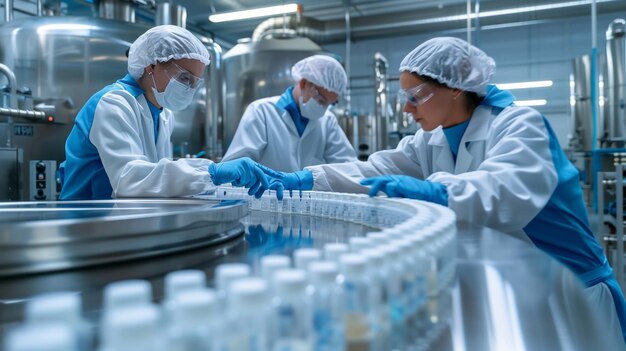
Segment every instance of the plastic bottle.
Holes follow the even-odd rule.
[[[309,276],[310,284],[306,291],[312,296],[311,300],[313,317],[313,349],[317,351],[343,351],[346,347],[345,337],[343,295],[342,288],[337,280],[339,272],[336,262],[320,261],[309,264]]]
[[[200,270],[181,270],[168,273],[165,277],[165,299],[175,299],[178,294],[192,290],[201,289],[206,287],[206,276],[204,272]]]
[[[351,252],[357,253],[363,250],[371,248],[375,245],[374,244],[371,239],[370,239],[366,237],[353,237],[349,238],[349,244]]]
[[[215,293],[207,288],[190,290],[177,294],[173,301],[173,309],[171,312],[171,322],[167,332],[168,342],[167,350],[171,351],[210,351],[215,338],[219,337],[214,329],[214,318],[216,317],[215,304],[216,298]]]
[[[347,244],[339,243],[328,243],[324,245],[324,256],[325,260],[334,262],[339,264],[339,260],[340,256],[349,252],[349,247]]]
[[[387,276],[385,280],[387,295],[387,305],[389,309],[389,316],[392,336],[390,340],[392,350],[404,350],[406,346],[406,310],[405,303],[402,292],[402,287],[403,265],[399,258],[400,250],[396,245],[389,244],[376,249],[384,252],[386,259]]]
[[[269,287],[270,292],[274,291],[273,290],[274,280],[274,273],[279,270],[291,268],[291,257],[284,255],[268,255],[261,257],[260,262],[260,276],[265,280]]]
[[[199,270],[181,270],[168,273],[165,277],[164,285],[165,289],[165,293],[163,305],[166,320],[170,320],[172,318],[171,314],[174,307],[172,306],[175,302],[177,296],[183,293],[190,291],[206,288],[206,276],[204,272]]]
[[[82,351],[87,349],[79,349],[77,340],[71,328],[66,325],[60,324],[39,324],[37,325],[24,325],[13,329],[9,331],[3,349],[9,351]]]
[[[144,280],[124,280],[108,284],[104,290],[104,307],[106,312],[121,308],[126,308],[150,303],[152,299],[152,289],[150,283]]]
[[[371,311],[369,301],[369,281],[366,272],[366,262],[364,258],[359,255],[353,254],[345,254],[340,257],[341,284],[343,288],[343,302],[345,310],[344,321],[347,349],[348,351],[365,350],[375,350],[373,327],[371,323]]]
[[[157,306],[146,304],[140,306],[114,310],[105,321],[106,325],[103,326],[107,331],[101,341],[101,351],[165,351],[165,339],[161,329],[159,312]]]
[[[321,260],[322,258],[322,254],[320,250],[311,248],[304,248],[295,250],[293,254],[294,260],[294,264],[295,268],[307,271],[310,263]]]
[[[230,285],[235,281],[239,279],[245,278],[250,276],[251,270],[249,265],[241,263],[227,263],[218,265],[215,271],[215,283],[217,294],[219,313],[226,313],[228,301],[228,293]]]
[[[81,315],[82,306],[80,294],[72,292],[58,292],[39,295],[27,302],[25,314],[27,323],[33,325],[54,324],[67,326],[76,340],[80,349],[85,349],[91,345],[92,337],[89,324]]]
[[[306,276],[304,271],[300,270],[288,269],[290,270],[279,270],[274,275],[274,296],[272,300],[271,316],[268,318],[272,323],[270,329],[270,338],[271,350],[278,351],[307,351],[312,350],[312,318],[310,297],[306,292]]]
[[[374,331],[375,337],[375,349],[380,350],[390,350],[391,327],[389,315],[387,286],[385,280],[387,278],[386,255],[385,251],[372,248],[360,251],[362,257],[366,258],[367,275],[370,281],[369,300],[371,312],[370,317],[372,320],[372,325],[378,328]]]
[[[260,278],[244,278],[236,281],[231,284],[229,290],[229,297],[228,310],[226,315],[226,319],[221,325],[219,332],[219,338],[216,337],[215,350],[224,351],[265,351],[269,349],[268,336],[268,326],[273,321],[269,320],[268,301],[268,287],[264,280]]]

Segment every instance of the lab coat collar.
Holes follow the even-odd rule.
[[[491,107],[487,106],[478,106],[475,110],[471,117],[470,122],[461,140],[458,152],[456,163],[454,161],[451,150],[441,126],[432,131],[428,144],[433,147],[433,158],[435,167],[434,172],[441,171],[457,174],[467,172],[472,164],[474,157],[468,150],[469,145],[474,142],[482,142],[486,141],[488,136],[489,122],[491,114]]]

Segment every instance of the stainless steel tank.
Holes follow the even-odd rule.
[[[626,21],[623,19],[615,19],[609,26],[606,33],[606,47],[607,67],[608,75],[605,80],[607,99],[607,113],[608,141],[612,146],[617,147],[623,146],[626,142]]]
[[[572,73],[570,77],[570,83],[571,127],[569,138],[569,149],[572,151],[587,151],[592,150],[594,142],[593,137],[593,124],[591,90],[591,55],[583,55],[572,60]],[[606,141],[608,129],[607,121],[605,117],[606,112],[601,103],[597,111],[596,134],[596,139],[602,143]],[[596,61],[598,80],[600,83],[606,81],[606,59],[604,54],[598,54]],[[604,101],[606,83],[601,83],[598,92],[598,100]],[[605,89],[601,89],[603,85]]]
[[[13,136],[13,146],[23,148],[25,165],[31,160],[55,160],[59,163],[65,159],[64,145],[78,111],[92,94],[127,74],[127,59],[125,53],[135,39],[152,26],[95,18],[67,17],[37,17],[14,20],[0,26],[0,61],[14,70],[18,87],[26,86],[31,89],[36,108],[45,109],[55,116],[56,124],[36,124],[15,120],[16,127],[25,124],[32,126],[31,133]],[[172,141],[175,147],[187,143],[188,152],[195,153],[208,149],[206,134],[214,115],[221,113],[221,90],[210,79],[219,75],[211,68],[206,70],[205,82],[212,82],[200,91],[190,109],[176,114],[176,130]],[[221,49],[209,39],[199,36],[214,56],[221,54]],[[0,135],[6,135],[8,124],[0,123]],[[219,67],[219,57],[212,57],[212,67]],[[23,184],[28,184],[28,172],[23,172]],[[29,196],[26,186],[24,200]]]
[[[288,87],[294,84],[291,74],[291,67],[298,61],[308,56],[324,52],[322,48],[310,39],[294,35],[296,34],[268,32],[255,41],[249,40],[241,40],[223,56],[223,74],[225,90],[224,103],[224,121],[223,126],[224,140],[224,151],[230,145],[240,120],[247,106],[253,101],[265,97],[279,95]]]

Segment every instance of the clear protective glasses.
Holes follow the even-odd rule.
[[[190,90],[195,89],[203,83],[203,78],[196,76],[187,70],[172,61],[164,70],[166,74],[170,79],[174,79],[180,83],[186,86]]]
[[[320,105],[325,106],[333,106],[338,102],[336,101],[332,102],[328,102],[328,99],[327,99],[320,93],[318,87],[311,83],[312,88],[313,88],[311,97],[317,101]]]
[[[399,89],[398,96],[402,105],[406,104],[410,104],[416,107],[425,103],[434,95],[432,88],[429,83],[423,83],[407,90]]]

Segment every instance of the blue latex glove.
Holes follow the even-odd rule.
[[[312,190],[313,186],[313,176],[311,171],[305,170],[288,173],[277,171],[261,165],[258,165],[269,178],[269,189],[276,191],[278,200],[282,200],[284,190],[289,190],[291,195],[292,190]]]
[[[212,180],[215,185],[230,183],[235,186],[241,186],[249,188],[248,194],[260,198],[265,190],[269,188],[269,181],[258,163],[247,157],[218,163],[211,163],[208,170]]]
[[[437,182],[431,182],[427,180],[422,180],[408,176],[402,175],[388,175],[364,179],[360,183],[361,185],[370,186],[369,196],[375,196],[380,191],[384,192],[390,197],[401,197],[427,201],[439,204],[444,206],[448,206],[448,198],[446,186]]]

